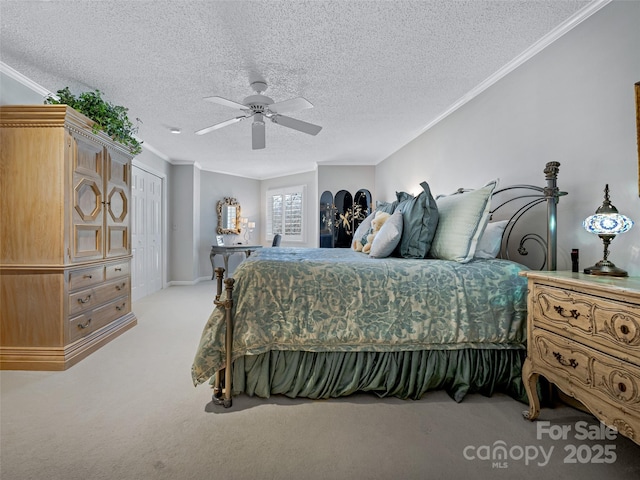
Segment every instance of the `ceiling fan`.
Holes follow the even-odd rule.
[[[205,97],[204,100],[240,110],[241,115],[199,130],[194,134],[202,135],[218,129],[253,117],[252,130],[252,146],[253,150],[265,148],[265,117],[270,119],[273,123],[312,135],[317,135],[323,127],[286,116],[281,114],[314,107],[311,103],[302,97],[295,98],[275,103],[272,99],[262,94],[267,88],[267,84],[261,81],[251,82],[251,87],[256,93],[247,97],[240,103],[217,96]]]

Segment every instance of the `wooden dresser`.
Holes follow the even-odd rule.
[[[522,272],[528,279],[528,353],[523,369],[523,377],[530,404],[526,417],[533,421],[539,415],[540,407],[536,386],[538,376],[542,375],[564,392],[580,401],[599,420],[640,444],[640,278],[621,278],[601,277],[569,272]]]
[[[136,324],[137,320],[131,310],[130,241],[131,153],[102,133],[93,133],[91,120],[65,105],[0,106],[0,369],[64,370]]]

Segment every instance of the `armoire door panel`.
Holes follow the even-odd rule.
[[[107,234],[106,257],[111,257],[128,254],[129,250],[129,229],[125,226],[107,226]]]
[[[106,235],[106,244],[105,257],[108,258],[120,255],[126,255],[131,253],[130,208],[130,198],[131,184],[129,159],[116,150],[106,149],[106,179],[105,183],[106,193],[106,213],[105,217]]]
[[[126,191],[121,188],[117,187],[111,189],[107,197],[107,210],[111,220],[114,222],[120,223],[124,222],[128,213],[128,197]]]
[[[93,142],[77,134],[72,134],[75,144],[75,150],[73,170],[77,173],[97,178],[103,178],[104,150],[102,145]]]
[[[80,224],[73,224],[72,259],[74,261],[103,258],[103,230],[102,225],[90,224],[86,225]]]
[[[84,177],[80,177],[75,183],[74,194],[74,216],[77,215],[80,221],[91,222],[95,221],[102,214],[102,187],[93,179]]]

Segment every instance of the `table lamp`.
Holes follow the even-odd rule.
[[[609,251],[608,249],[609,245],[616,235],[626,232],[633,226],[633,222],[629,217],[619,214],[615,206],[611,204],[609,196],[609,187],[607,183],[604,192],[605,192],[603,204],[596,210],[595,214],[590,216],[584,220],[583,225],[588,232],[596,234],[603,240],[604,246],[604,258],[593,266],[584,269],[584,273],[594,275],[625,277],[628,275],[626,271],[616,266],[608,260]]]

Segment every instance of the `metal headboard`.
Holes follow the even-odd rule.
[[[491,215],[512,202],[525,199],[525,203],[516,210],[509,219],[503,234],[503,243],[501,251],[503,258],[509,259],[509,244],[515,225],[527,212],[540,203],[547,202],[547,232],[545,240],[540,234],[532,233],[526,233],[521,237],[517,250],[520,255],[526,256],[528,252],[525,247],[525,242],[531,240],[537,243],[546,253],[544,262],[540,270],[556,270],[557,266],[557,204],[561,196],[567,195],[567,192],[561,192],[557,186],[557,179],[560,162],[548,162],[544,169],[546,181],[546,186],[542,187],[531,185],[513,185],[494,191],[493,196],[512,190],[526,190],[538,193],[525,193],[508,199],[500,203],[491,210]]]

